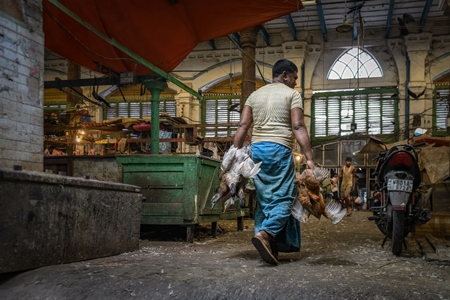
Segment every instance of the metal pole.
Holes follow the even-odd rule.
[[[159,115],[159,111],[160,95],[162,91],[164,91],[167,86],[165,79],[159,76],[155,75],[154,78],[144,81],[144,84],[149,91],[150,91],[152,95],[151,104],[151,152],[153,154],[159,154],[159,126],[160,120]]]

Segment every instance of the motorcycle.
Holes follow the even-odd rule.
[[[410,232],[415,232],[415,226],[427,223],[431,218],[431,214],[424,202],[421,198],[422,193],[418,190],[421,185],[421,173],[418,164],[418,158],[416,149],[419,145],[414,146],[409,144],[400,144],[388,149],[385,144],[376,138],[370,137],[371,141],[384,147],[384,150],[379,152],[378,156],[373,159],[377,161],[375,172],[371,175],[375,176],[377,188],[374,194],[374,204],[371,208],[373,215],[368,218],[375,222],[377,226],[384,235],[383,247],[388,237],[392,240],[391,252],[395,255],[400,255],[403,249],[403,245],[407,246],[404,239]]]

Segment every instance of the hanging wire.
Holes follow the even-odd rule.
[[[262,72],[261,71],[258,63],[255,58],[252,57],[245,52],[236,42],[232,40],[230,36],[228,34],[228,39],[232,42],[241,53],[249,57],[255,64],[258,71],[260,75],[261,76],[262,76]],[[267,84],[264,77],[263,78],[264,84]]]
[[[233,75],[232,70],[232,41],[230,38],[230,69],[229,73],[230,81],[230,94],[232,91],[232,79]]]

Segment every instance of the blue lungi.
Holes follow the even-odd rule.
[[[295,172],[295,167],[292,152],[289,148],[279,144],[270,142],[259,142],[251,144],[252,158],[255,163],[262,161],[261,169],[254,181],[257,197],[257,201],[254,221],[255,233],[263,230],[274,236],[279,252],[299,252],[301,240],[300,231],[300,222],[292,216],[290,209],[294,200],[297,195],[297,190],[294,186]]]

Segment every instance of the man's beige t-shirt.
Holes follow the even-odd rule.
[[[252,108],[253,120],[252,143],[263,142],[274,142],[285,146],[292,149],[294,142],[294,137],[291,126],[291,109],[296,108],[303,109],[301,96],[299,92],[289,87],[282,83],[273,83],[262,87],[250,95],[245,104]]]

